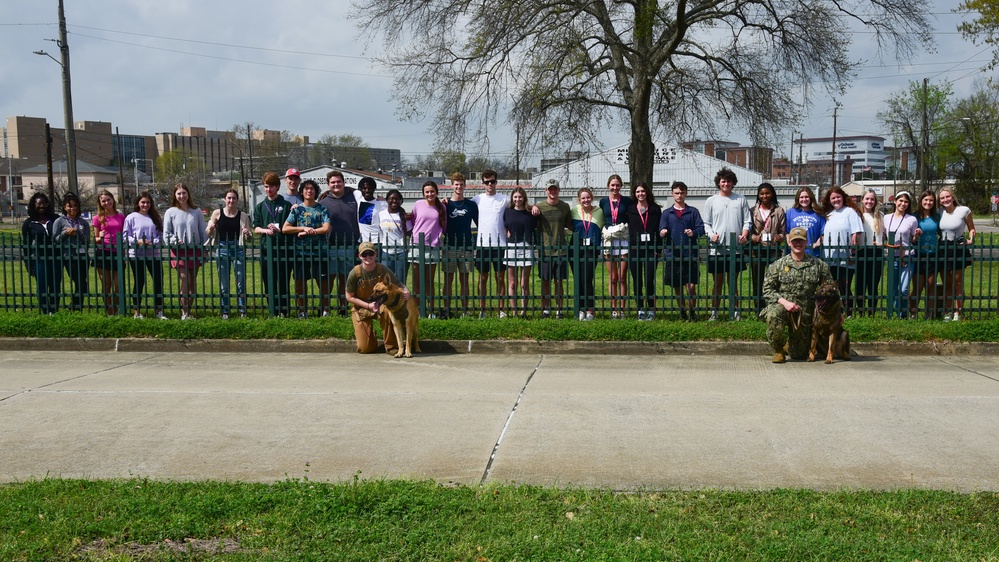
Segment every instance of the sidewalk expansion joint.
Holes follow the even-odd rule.
[[[9,396],[0,398],[1,402],[33,392],[45,389],[49,387],[84,378],[115,370],[120,368],[127,367],[148,361],[154,357],[150,356],[142,359],[112,366],[96,371],[82,374],[64,379],[54,381],[32,388],[27,389]]]
[[[484,485],[491,474],[493,464],[495,460],[502,441],[512,421],[514,415],[520,403],[526,392],[528,386],[535,375],[538,371],[544,359],[544,355],[542,355],[534,369],[530,373],[521,389],[496,442],[487,463],[482,477],[480,481],[480,485]]]
[[[936,360],[949,366],[978,376],[984,378],[991,380],[994,382],[999,382],[999,378],[966,367],[952,363],[943,358],[939,357],[935,357]]]

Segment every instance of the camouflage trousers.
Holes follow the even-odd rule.
[[[766,323],[766,339],[775,352],[784,350],[786,345],[788,354],[793,359],[802,360],[807,358],[811,342],[812,314],[803,308],[797,313],[789,313],[780,303],[775,303],[763,308],[758,317]]]

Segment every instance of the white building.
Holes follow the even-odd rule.
[[[673,181],[681,181],[691,189],[702,188],[715,189],[714,176],[723,167],[728,167],[737,175],[739,186],[756,186],[763,181],[762,174],[744,167],[732,165],[722,160],[666,143],[656,143],[653,172],[653,188],[664,191]],[[616,174],[621,176],[627,187],[631,182],[628,166],[628,145],[624,145],[532,175],[532,184],[542,189],[550,179],[558,180],[563,190],[576,190],[582,187],[604,188],[610,175]]]
[[[835,160],[842,163],[849,158],[852,162],[852,173],[857,174],[867,173],[872,174],[882,174],[885,170],[887,153],[884,144],[885,138],[878,136],[851,136],[835,138]],[[793,141],[794,151],[794,160],[798,163],[798,156],[801,156],[800,164],[819,161],[830,161],[833,157],[833,137],[797,139]],[[853,178],[837,178],[837,183],[842,184]]]

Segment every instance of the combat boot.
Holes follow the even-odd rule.
[[[772,359],[772,363],[777,364],[786,363],[786,356],[784,350],[775,352]]]

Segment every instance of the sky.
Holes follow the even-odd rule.
[[[349,18],[350,0],[173,0],[166,2],[143,0],[66,0],[75,120],[108,121],[125,135],[176,132],[185,125],[224,130],[250,121],[260,128],[286,130],[314,141],[326,134],[355,134],[373,147],[399,148],[407,159],[433,151],[431,123],[399,121],[391,96],[393,79],[371,61],[381,50],[381,41],[368,42]],[[837,135],[884,135],[874,118],[887,97],[907,87],[908,81],[951,81],[957,98],[968,95],[992,53],[963,39],[955,28],[967,15],[952,13],[960,0],[933,1],[936,48],[901,66],[889,54],[879,62],[868,34],[855,34],[853,53],[865,61],[848,93],[840,99]],[[59,59],[59,46],[47,40],[58,38],[57,0],[2,0],[0,10],[0,117],[23,115],[46,118],[55,126],[64,126],[60,65],[32,51],[44,50]],[[810,137],[832,137],[834,100],[816,94],[806,122],[788,125],[787,139],[776,147],[778,156],[788,153],[792,129]],[[501,128],[491,135],[491,157],[508,158],[515,146],[512,132]],[[602,139],[607,148],[628,142],[626,132],[608,132]],[[543,154],[531,154],[524,163],[536,166]],[[731,141],[746,142],[736,131]]]

